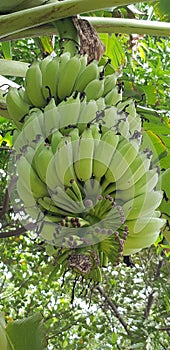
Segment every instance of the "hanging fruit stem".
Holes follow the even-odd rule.
[[[66,52],[70,52],[71,56],[73,56],[77,53],[79,52],[79,39],[77,31],[74,25],[71,17],[67,17],[69,18],[64,18],[53,22],[54,25],[57,29],[59,37],[59,44],[60,52],[62,53]]]

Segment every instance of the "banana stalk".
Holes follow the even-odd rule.
[[[71,17],[67,17],[69,18],[64,18],[53,22],[54,25],[57,29],[59,36],[59,42],[60,52],[62,53],[66,52],[70,52],[71,56],[74,56],[79,50],[79,38],[77,32],[77,31],[74,25]]]

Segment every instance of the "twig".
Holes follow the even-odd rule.
[[[122,325],[128,335],[130,335],[130,332],[129,332],[127,323],[124,321],[117,308],[113,303],[108,296],[100,286],[99,285],[96,289],[98,290],[102,297],[104,297],[108,304],[111,308],[113,310],[114,314],[119,321]]]
[[[0,213],[0,217],[1,219],[4,215],[9,209],[9,192],[7,188],[6,190],[4,200],[3,207]]]
[[[167,348],[162,344],[163,343],[159,341],[159,343],[162,347],[164,350],[167,350]]]
[[[152,290],[148,297],[148,299],[144,312],[144,319],[147,319],[151,310],[153,304],[155,299],[154,296],[154,290]],[[153,282],[157,280],[158,279],[160,275],[160,271],[162,267],[163,263],[163,259],[159,261],[157,269],[154,276]]]
[[[35,228],[35,224],[31,223],[30,223],[26,225],[18,228],[14,230],[3,232],[0,233],[0,238],[5,238],[14,236],[18,236],[26,232],[26,231],[33,230],[31,229]]]

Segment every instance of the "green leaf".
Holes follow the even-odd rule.
[[[124,64],[125,60],[125,54],[123,50],[123,48],[119,40],[118,39],[115,34],[112,34],[110,37],[108,34],[104,33],[105,34],[100,34],[100,38],[101,40],[104,44],[106,48],[105,55],[106,56],[110,58],[111,60],[112,65],[115,70],[116,72],[120,66]]]
[[[12,55],[11,42],[9,41],[7,42],[2,42],[1,46],[2,48],[2,52],[5,59],[12,59]]]
[[[51,54],[53,52],[53,48],[51,38],[48,36],[41,36],[40,38],[44,51],[45,52],[49,54]]]
[[[142,87],[144,88],[143,89],[146,95],[147,104],[150,105],[155,105],[157,101],[157,93],[156,89],[154,85],[146,85]]]
[[[161,188],[165,191],[166,195],[170,201],[170,168],[168,169],[164,172],[163,173],[161,177]]]
[[[161,20],[165,20],[170,21],[170,1],[168,0],[161,0],[154,5],[156,13],[161,17]]]
[[[153,152],[152,162],[155,163],[156,163],[163,158],[167,156],[167,151],[166,147],[160,137],[151,130],[147,130],[142,132],[143,139],[141,148],[143,149],[148,148]]]
[[[21,320],[17,320],[8,324],[6,328],[7,334],[9,338],[13,350],[28,350],[32,349],[37,350],[44,350],[46,349],[45,344],[45,336],[44,327],[42,321],[42,317],[40,313],[37,313],[32,316]]]

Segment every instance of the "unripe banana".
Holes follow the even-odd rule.
[[[49,61],[47,65],[45,67],[42,76],[42,92],[45,99],[48,100],[46,99],[53,97],[57,102],[57,88],[59,76],[59,67],[60,57],[54,57],[53,59]]]
[[[93,166],[93,175],[94,175],[96,179],[100,179],[106,172],[109,167],[112,158],[119,141],[119,136],[115,134],[116,133],[112,130],[108,130],[102,137],[99,143],[94,143],[94,147]]]
[[[127,119],[127,117],[123,118],[122,117],[122,121],[121,118],[117,126],[117,132],[122,135],[122,136],[128,140],[129,140],[129,139],[131,135],[129,131],[129,123]]]
[[[77,183],[74,179],[71,179],[70,181],[70,185],[72,189],[72,190],[74,193],[77,199],[77,201],[82,202],[82,194],[79,187]]]
[[[48,104],[48,105],[45,106],[44,113],[44,129],[46,137],[47,137],[51,134],[54,129],[59,129],[60,118],[61,116],[56,105],[55,100],[53,97]]]
[[[44,58],[44,59],[39,62],[40,69],[42,74],[42,78],[43,76],[43,75],[46,69],[46,65],[47,66],[49,62],[53,60],[53,57],[50,55],[48,55],[48,56]]]
[[[46,210],[47,211],[51,214],[51,213],[55,214],[55,216],[61,220],[61,212],[63,216],[63,211],[59,211],[61,210],[55,206],[55,204],[50,198],[51,197],[45,197],[43,198],[39,198],[37,202],[41,205],[39,206]],[[49,198],[49,200],[51,201],[47,202],[45,199],[44,201],[45,198]]]
[[[47,171],[49,164],[54,156],[50,145],[44,144],[38,148],[35,153],[34,158],[34,162],[36,169],[36,171],[41,180],[48,185],[46,178]]]
[[[157,191],[155,192],[150,192],[142,194],[134,198],[127,202],[123,205],[123,211],[127,220],[133,220],[143,216],[152,216],[156,208],[158,208],[160,203],[161,203],[162,197],[162,191]],[[127,224],[128,226],[128,221]]]
[[[28,115],[29,116],[26,116],[22,131],[23,140],[24,139],[26,140],[26,144],[30,145],[34,148],[38,147],[38,146],[46,136],[45,137],[44,128],[43,117],[44,117],[43,113],[40,109],[36,108],[32,108]]]
[[[92,100],[93,101],[85,102],[83,101],[81,104],[81,108],[78,121],[78,126],[80,134],[82,133],[85,128],[86,128],[88,123],[95,122],[96,116],[97,110],[98,112],[98,107],[96,101]]]
[[[13,87],[9,87],[9,89],[6,97],[6,101],[8,112],[10,117],[11,118],[20,130],[22,127],[22,123],[19,123],[24,116],[28,114],[30,107],[30,105],[24,101],[21,97],[17,88]]]
[[[93,61],[88,65],[87,65],[80,75],[78,77],[75,83],[74,87],[74,91],[84,92],[85,89],[88,84],[92,81],[98,77],[99,73],[98,68],[97,61]]]
[[[105,99],[105,104],[108,106],[115,106],[118,102],[122,100],[122,88],[120,91],[119,88],[117,86],[116,87],[106,94]]]
[[[151,153],[146,150],[138,154],[138,155],[130,165],[126,171],[117,182],[117,189],[120,190],[125,190],[129,188],[139,180],[149,169],[151,161]]]
[[[79,138],[79,129],[78,128],[74,128],[70,130],[68,134],[71,138],[72,143],[72,147],[75,147],[77,146],[77,142],[75,142],[75,146],[74,145],[74,141],[77,141]]]
[[[79,95],[75,97],[73,95],[69,97],[68,97],[66,101],[62,101],[57,107],[58,107],[58,111],[60,115],[60,118],[59,127],[62,132],[66,134],[70,129],[70,127],[77,125],[77,124],[79,117],[81,106]]]
[[[134,119],[131,115],[128,115],[129,129],[132,136],[133,136],[136,131],[141,132],[141,118],[138,116],[137,115]]]
[[[129,220],[128,223],[128,227],[129,233],[125,242],[123,250],[124,255],[129,255],[133,254],[137,252],[143,248],[145,248],[153,244],[157,239],[161,229],[165,223],[166,221],[163,219],[152,217],[148,216],[150,217],[145,217],[139,218],[136,220]]]
[[[59,144],[55,155],[54,155],[56,167],[56,170],[57,178],[61,179],[60,180],[62,185],[69,186],[70,186],[70,180],[76,178],[73,166],[73,153],[71,137],[69,136],[64,136],[61,140]]]
[[[65,65],[64,69],[63,74],[59,80],[58,83],[58,97],[61,101],[62,100],[66,97],[70,96],[72,94],[74,85],[79,72],[81,67],[81,64],[78,57],[74,56],[76,57],[72,57]]]
[[[105,103],[105,99],[102,97],[101,97],[97,99],[96,102],[98,109],[98,111],[103,111],[106,107]]]
[[[42,90],[42,75],[38,61],[34,61],[30,67],[28,69],[26,73],[25,82],[25,89],[29,99],[31,102],[33,106],[38,107],[40,108],[45,106],[46,105],[46,101],[43,95]]]
[[[136,157],[138,153],[138,148],[136,144],[133,144],[124,139],[124,140],[119,143],[117,148],[111,161],[109,168],[105,174],[107,181],[112,182],[118,181],[125,172]]]
[[[47,185],[48,188],[50,193],[52,192],[52,193],[56,191],[56,187],[59,185],[62,186],[62,179],[58,178],[56,170],[56,168],[55,153],[49,163],[46,175],[46,179]]]
[[[93,159],[94,145],[94,141],[91,129],[89,128],[85,128],[80,138],[79,142],[77,146],[77,154],[75,155],[74,162],[74,167],[77,178],[81,181],[86,181],[91,178],[92,174],[93,166]]]
[[[30,109],[32,105],[32,104],[29,98],[28,97],[28,96],[24,88],[20,88],[19,87],[18,92],[22,100],[26,103],[30,105]]]
[[[110,75],[106,75],[108,76],[104,77],[104,90],[103,94],[104,98],[111,90],[113,90],[114,87],[115,89],[117,79],[117,75],[116,74],[112,74]]]
[[[43,220],[40,224],[37,231],[38,231],[39,238],[40,237],[48,243],[51,244],[55,245],[55,240],[57,232],[57,227],[58,225],[50,220],[49,221],[46,217],[46,220]]]
[[[100,134],[99,124],[97,123],[93,123],[95,124],[91,124],[90,126],[94,140],[95,140],[95,144],[96,148],[97,146],[100,142],[99,142],[101,138],[101,132]]]
[[[98,79],[98,78],[89,82],[89,83],[86,87],[84,91],[84,94],[85,92],[87,102],[91,100],[96,100],[100,98],[103,94],[104,88],[104,80],[102,79]]]
[[[51,147],[53,154],[55,154],[58,147],[59,142],[60,142],[62,137],[63,137],[62,133],[57,129],[55,130],[54,130],[51,136]]]
[[[79,54],[75,56],[79,58],[80,66],[80,68],[77,76],[76,77],[75,83],[73,89],[73,91],[76,91],[75,86],[75,85],[79,80],[79,78],[81,74],[84,70],[86,68],[87,64],[88,55],[87,54],[81,55],[80,56]]]
[[[19,178],[17,182],[17,191],[20,199],[23,201],[24,205],[24,211],[25,211],[27,215],[29,215],[32,219],[37,220],[38,215],[39,217],[40,210],[37,206],[37,204],[34,198],[32,191],[28,189],[22,178]]]
[[[82,208],[79,204],[79,203],[72,200],[67,194],[64,189],[58,186],[57,188],[56,186],[56,192],[54,195],[52,192],[51,197],[54,202],[55,202],[56,206],[62,209],[67,212],[70,212],[70,215],[76,215],[76,213],[80,213],[82,212]]]
[[[70,52],[64,52],[63,54],[59,56],[60,60],[59,63],[59,67],[58,82],[59,82],[62,78],[65,68],[66,63],[70,60],[71,56]],[[58,95],[58,83],[57,84],[57,97]]]
[[[41,181],[36,173],[30,165],[26,158],[23,156],[21,156],[17,162],[17,170],[19,177],[23,179],[25,182],[27,189],[33,193],[34,198],[38,198],[43,197],[48,195],[48,193],[46,185]]]

